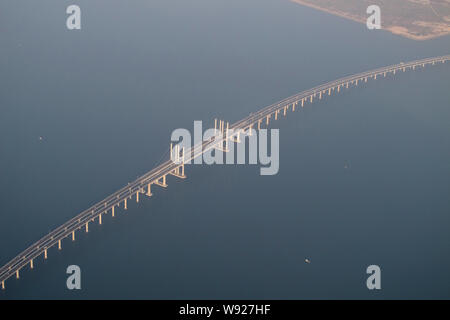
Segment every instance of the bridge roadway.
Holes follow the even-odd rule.
[[[182,161],[172,161],[172,157],[158,166],[84,211],[40,239],[11,260],[0,269],[0,281],[3,289],[5,289],[5,281],[14,275],[19,279],[19,271],[28,264],[33,269],[35,259],[44,253],[44,259],[47,259],[47,250],[56,245],[61,249],[61,241],[72,234],[72,240],[75,240],[75,232],[84,227],[88,230],[88,224],[98,218],[101,224],[101,216],[111,210],[114,216],[114,209],[123,203],[126,210],[127,202],[132,196],[136,194],[136,201],[139,201],[139,194],[144,194],[147,186],[147,195],[151,197],[151,185],[166,186],[165,180],[167,175],[172,174],[181,178],[184,178],[184,163],[197,157],[214,148],[224,149],[228,142],[236,140],[240,134],[251,134],[253,129],[259,128],[264,120],[268,126],[272,114],[275,118],[283,111],[284,116],[291,106],[293,112],[300,102],[302,107],[307,103],[312,103],[317,96],[322,97],[335,91],[339,92],[342,89],[357,86],[359,82],[367,82],[369,78],[376,79],[381,76],[386,77],[387,74],[419,68],[430,64],[443,63],[450,60],[450,55],[417,60],[376,69],[345,77],[315,87],[299,93],[264,108],[227,127],[223,123],[217,131],[221,133],[207,141],[200,143],[183,153],[177,152]],[[181,167],[183,174],[178,173]]]

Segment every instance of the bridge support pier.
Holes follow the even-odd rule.
[[[31,259],[30,262],[30,268],[33,269],[34,267],[33,263],[33,259]]]
[[[158,185],[165,188],[166,186],[167,188],[166,179],[166,175],[165,175],[161,178],[163,178],[163,182],[161,182],[163,183],[159,182],[158,178],[157,180],[155,180],[154,184]]]
[[[137,191],[136,194],[136,201],[138,204],[139,200],[139,193],[141,192]]]
[[[127,210],[127,198],[125,198],[124,201],[124,209]]]
[[[301,102],[301,106],[303,109],[304,105],[304,98],[302,98]]]
[[[19,270],[17,270],[16,273],[16,279],[19,279]]]
[[[2,283],[2,290],[5,290],[5,284],[3,280]]]
[[[44,252],[44,259],[47,259],[48,257],[47,253],[47,249],[45,249]]]
[[[148,183],[147,190],[147,194],[145,194],[149,197],[153,196],[152,195],[151,190],[151,183]]]
[[[102,222],[102,214],[99,214],[99,223],[101,226]]]
[[[322,90],[319,94],[319,100],[322,99]]]
[[[58,243],[58,250],[61,250],[61,240],[59,240]]]
[[[184,164],[179,167],[178,167],[171,172],[169,173],[172,175],[182,179],[186,178],[186,176],[184,174]],[[180,174],[180,167],[182,172]]]
[[[266,118],[266,125],[269,125],[269,122],[270,116],[269,114]]]
[[[310,101],[312,104],[313,100],[313,95],[311,95],[310,97]]]
[[[85,226],[86,233],[90,232],[89,231],[88,226],[88,221]]]
[[[251,136],[252,136],[252,125],[250,125],[248,129],[248,135]]]
[[[75,241],[75,231],[73,231],[72,234],[72,241]]]
[[[258,120],[258,130],[260,130],[261,122],[261,120]]]

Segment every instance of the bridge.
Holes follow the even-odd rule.
[[[166,179],[167,175],[172,175],[182,179],[186,177],[184,167],[186,163],[213,149],[228,151],[228,143],[240,143],[240,135],[252,135],[252,130],[260,130],[262,125],[268,126],[273,116],[276,121],[282,112],[285,117],[288,111],[294,112],[295,110],[333,93],[338,93],[343,90],[355,87],[362,83],[366,83],[370,79],[375,80],[409,70],[414,70],[439,63],[444,63],[450,60],[450,55],[443,56],[412,61],[380,68],[345,77],[320,85],[294,95],[260,110],[231,125],[222,121],[215,120],[215,127],[216,135],[209,140],[195,145],[187,151],[171,144],[170,159],[164,162],[114,193],[80,213],[73,218],[49,233],[27,248],[11,260],[0,269],[0,280],[2,289],[5,289],[7,279],[14,276],[18,279],[23,268],[28,266],[33,269],[35,260],[42,255],[47,260],[49,248],[57,246],[60,251],[62,247],[62,241],[68,237],[75,241],[76,232],[82,229],[88,232],[90,223],[98,219],[98,223],[102,225],[102,215],[110,213],[114,217],[117,208],[123,203],[123,209],[127,210],[127,202],[134,197],[138,203],[141,195],[152,197],[151,186],[167,187]]]

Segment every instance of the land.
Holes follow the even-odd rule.
[[[359,22],[366,24],[368,16],[365,11],[369,5],[378,5],[381,10],[381,28],[392,33],[415,40],[426,40],[450,34],[450,0],[349,0],[291,0],[291,1],[326,12]]]

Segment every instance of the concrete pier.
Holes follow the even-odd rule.
[[[152,196],[151,189],[151,183],[148,183],[147,190],[147,194],[146,195],[150,197]]]

